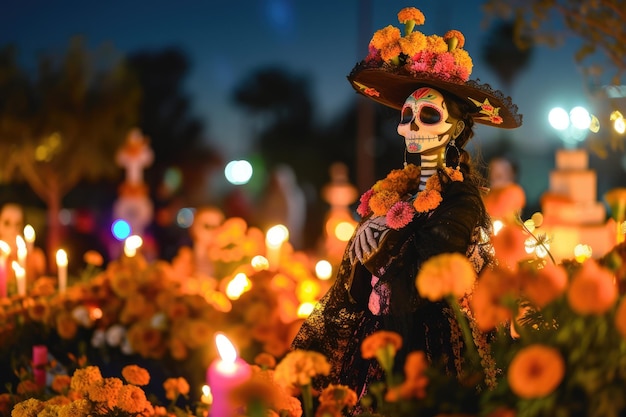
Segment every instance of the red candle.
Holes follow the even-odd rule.
[[[44,387],[46,384],[46,366],[48,362],[48,351],[46,345],[33,345],[33,371],[35,383],[40,387]]]
[[[247,381],[251,376],[251,367],[244,361],[238,357],[235,348],[225,335],[218,333],[215,338],[220,358],[214,360],[207,372],[207,383],[210,387],[213,399],[210,411],[210,417],[234,417],[239,415],[238,410],[244,404],[239,404],[228,397],[231,391],[236,387]]]

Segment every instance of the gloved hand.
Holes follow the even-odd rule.
[[[378,250],[380,243],[389,231],[386,222],[386,216],[375,216],[368,219],[361,224],[358,229],[355,237],[352,241],[349,253],[351,263],[354,263],[357,258],[362,264],[374,253]]]

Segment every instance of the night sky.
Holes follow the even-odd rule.
[[[278,65],[292,73],[310,80],[319,122],[324,123],[329,116],[346,106],[355,95],[345,78],[357,61],[366,55],[366,45],[358,40],[358,16],[359,0],[325,0],[309,1],[287,0],[192,0],[175,2],[171,0],[86,2],[66,0],[32,0],[10,1],[4,0],[0,17],[0,44],[15,43],[19,48],[21,63],[33,65],[37,52],[62,52],[73,35],[82,34],[91,48],[109,42],[122,52],[180,47],[187,55],[192,66],[185,88],[194,102],[194,114],[206,120],[207,136],[212,143],[218,144],[226,155],[234,158],[245,157],[249,134],[241,121],[243,117],[229,99],[232,88],[255,69]],[[574,63],[575,43],[556,49],[541,46],[536,49],[531,63],[516,80],[509,93],[524,115],[524,126],[509,133],[519,148],[516,153],[523,167],[525,160],[533,160],[545,172],[538,178],[536,169],[521,176],[530,198],[547,188],[547,171],[553,160],[534,156],[556,146],[558,140],[547,120],[548,110],[557,105],[567,108],[587,104],[581,77]],[[474,60],[474,70],[471,77],[501,89],[499,79],[481,62],[480,51],[487,39],[485,17],[480,9],[481,1],[413,2],[390,0],[372,0],[372,22],[367,41],[374,31],[388,25],[399,26],[396,15],[401,8],[411,6],[421,9],[426,18],[425,25],[417,28],[426,34],[443,34],[449,29],[459,29],[466,37],[466,48]],[[501,135],[500,129],[478,127],[475,142],[478,146]]]

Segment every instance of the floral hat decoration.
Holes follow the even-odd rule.
[[[407,97],[418,88],[425,86],[449,93],[468,103],[476,109],[472,114],[475,122],[500,128],[518,128],[522,123],[522,116],[517,113],[517,106],[512,103],[510,97],[505,97],[502,92],[493,89],[487,84],[482,84],[477,80],[469,80],[473,65],[472,60],[467,51],[463,49],[465,42],[464,34],[456,30],[450,30],[443,37],[436,35],[426,35],[418,31],[414,31],[414,26],[424,24],[425,20],[423,13],[418,9],[410,7],[401,10],[398,14],[399,23],[404,25],[404,37],[399,28],[390,25],[375,32],[369,44],[369,52],[366,58],[355,66],[348,78],[351,84],[356,91],[378,102],[395,109],[401,110]]]

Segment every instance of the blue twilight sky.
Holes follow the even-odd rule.
[[[480,60],[480,51],[486,40],[485,20],[478,0],[422,1],[373,0],[367,2],[359,0],[150,0],[105,1],[41,0],[0,0],[0,44],[15,43],[19,46],[21,60],[28,65],[40,51],[63,51],[72,35],[82,34],[93,48],[107,41],[124,53],[143,49],[156,50],[170,46],[178,46],[186,52],[192,65],[186,87],[193,100],[195,114],[207,120],[207,136],[220,145],[227,156],[236,157],[245,156],[247,145],[245,125],[229,97],[233,87],[253,70],[266,66],[280,65],[294,74],[307,77],[311,82],[320,122],[348,104],[355,94],[345,78],[356,62],[366,55],[366,46],[358,40],[359,5],[371,3],[372,24],[367,40],[375,30],[390,25],[398,26],[396,14],[402,7],[413,6],[423,10],[427,22],[418,29],[427,34],[442,34],[449,29],[457,29],[465,34],[466,48],[475,61],[472,77],[500,89],[499,80]],[[518,145],[520,158],[553,148],[557,139],[547,120],[548,110],[557,105],[569,108],[586,102],[581,76],[574,63],[575,43],[556,49],[538,47],[528,68],[518,77],[512,91],[508,91],[524,115],[524,125],[510,134]],[[475,140],[479,145],[499,135],[499,130],[479,127]],[[527,178],[529,185],[542,191],[547,187],[547,173],[541,178]]]

